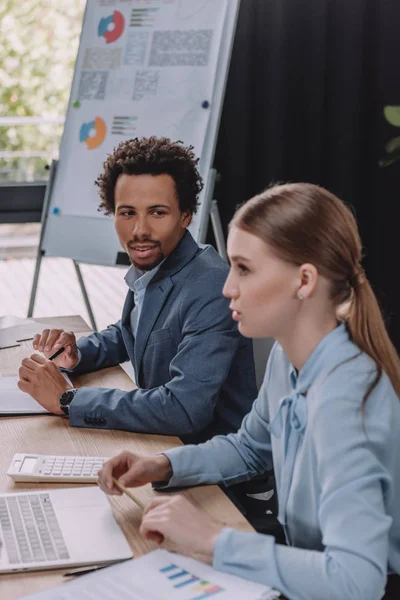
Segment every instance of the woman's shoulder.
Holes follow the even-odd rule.
[[[330,393],[336,395],[340,393],[347,395],[353,395],[355,392],[363,394],[367,391],[378,375],[378,367],[374,360],[368,355],[358,348],[355,344],[351,344],[344,355],[338,357],[334,364],[329,365],[321,374],[314,383],[314,387],[320,387],[324,389],[325,394]],[[395,393],[390,381],[386,374],[383,372],[374,390],[378,393],[385,392],[390,395]]]
[[[309,399],[310,418],[314,414],[323,412],[325,418],[356,419],[365,424],[378,418],[383,428],[390,428],[394,415],[400,416],[400,402],[388,376],[383,371],[377,382],[378,370],[375,361],[359,349],[353,345],[354,353],[340,361],[332,368],[320,376],[310,388]]]

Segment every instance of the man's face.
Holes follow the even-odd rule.
[[[122,246],[128,254],[133,265],[139,269],[145,271],[151,270],[165,258],[171,254],[183,236],[191,220],[190,212],[181,212],[176,194],[175,184],[173,179],[170,175],[164,174],[154,176],[149,174],[137,175],[129,175],[123,174],[118,177],[115,189],[115,211],[114,218],[116,231]]]

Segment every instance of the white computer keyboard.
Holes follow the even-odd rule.
[[[18,482],[57,483],[95,483],[97,479],[97,474],[109,457],[67,456],[29,454],[15,454],[7,473],[14,481]]]

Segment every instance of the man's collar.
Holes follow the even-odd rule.
[[[185,234],[170,255],[166,258],[153,278],[152,283],[161,279],[167,276],[172,276],[184,267],[188,263],[192,260],[199,248],[199,247],[188,230],[186,230]]]
[[[153,277],[161,266],[164,260],[155,267],[149,271],[143,271],[139,269],[132,264],[128,270],[124,278],[126,283],[130,290],[134,292],[147,286]]]

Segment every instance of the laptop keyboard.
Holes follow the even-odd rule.
[[[0,522],[3,542],[7,551],[9,562],[13,564],[52,561],[64,559],[69,559],[68,551],[48,492],[35,494],[0,497]]]

